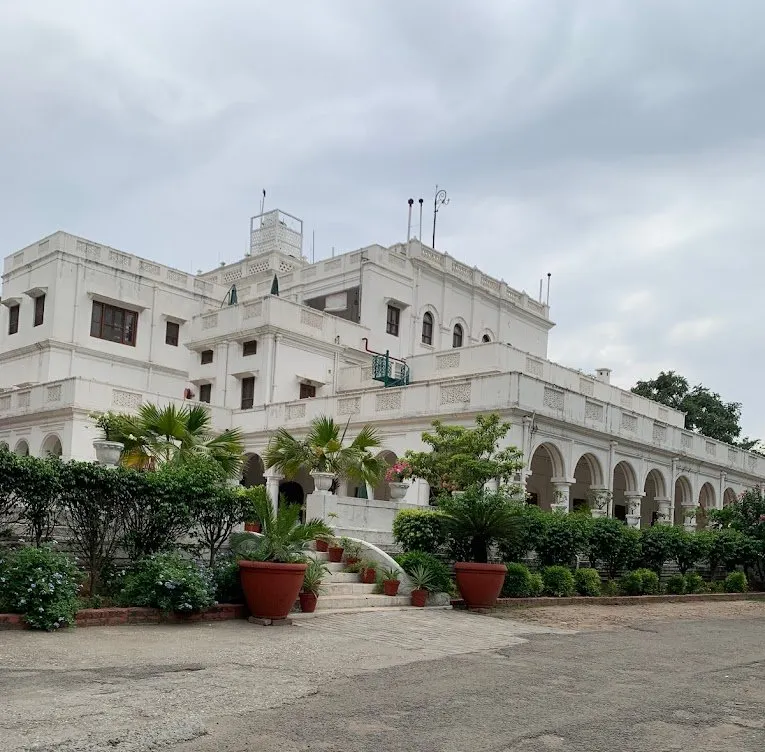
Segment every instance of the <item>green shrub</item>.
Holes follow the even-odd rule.
[[[215,590],[215,600],[219,603],[244,603],[244,597],[241,586],[238,561],[234,556],[220,556],[211,570],[213,582]]]
[[[559,597],[569,597],[576,594],[576,589],[574,577],[572,573],[567,567],[561,566],[549,566],[542,570],[542,577],[544,585],[544,592],[548,595]]]
[[[678,528],[675,534],[673,556],[678,565],[681,574],[685,575],[687,571],[702,561],[708,560],[712,544],[711,538],[705,531],[691,532]]]
[[[612,597],[620,595],[621,591],[618,582],[614,580],[607,580],[601,583],[601,595],[604,596]]]
[[[431,572],[433,576],[433,591],[449,593],[453,592],[453,585],[449,566],[430,553],[419,551],[412,551],[407,553],[398,555],[395,558],[405,572],[410,573],[415,567],[423,566]]]
[[[707,592],[707,587],[705,581],[697,572],[686,573],[685,577],[686,593],[693,594]]]
[[[519,522],[519,529],[516,535],[509,537],[498,542],[499,553],[504,562],[520,562],[532,551],[536,551],[544,529],[546,518],[549,514],[535,505],[529,504],[521,504],[513,511]]]
[[[638,569],[637,572],[641,575],[643,586],[643,595],[655,595],[660,593],[661,589],[659,577],[653,570],[647,569]]]
[[[576,589],[579,594],[583,596],[591,596],[593,597],[601,595],[601,579],[597,570],[590,568],[580,568],[575,571],[575,577]]]
[[[48,546],[23,548],[9,553],[0,562],[0,599],[12,613],[22,614],[30,627],[49,631],[74,623],[78,602],[78,594],[82,577],[73,559],[66,555],[52,551]]]
[[[544,526],[536,548],[537,554],[541,563],[546,566],[569,566],[575,559],[576,555],[584,551],[587,547],[588,533],[592,520],[581,515],[577,515],[556,512],[544,514]]]
[[[641,562],[643,567],[650,569],[660,576],[665,563],[673,559],[676,553],[678,536],[682,534],[682,529],[669,525],[655,525],[640,530],[641,544]]]
[[[501,593],[501,597],[514,597],[519,598],[531,596],[531,572],[525,565],[516,563],[508,563],[507,570]]]
[[[668,579],[666,585],[666,593],[674,595],[683,595],[686,591],[686,578],[680,574],[675,574]]]
[[[711,593],[725,593],[725,584],[723,580],[716,580],[708,583],[709,591]]]
[[[532,572],[529,579],[529,597],[537,597],[542,595],[544,591],[544,582],[540,573]]]
[[[626,573],[619,582],[620,589],[626,595],[632,596],[645,595],[654,595],[660,593],[660,584],[658,575],[652,570],[645,568]]]
[[[129,606],[154,607],[166,612],[175,612],[188,613],[204,610],[214,604],[214,582],[210,570],[174,552],[155,554],[139,561],[133,571],[125,577],[119,599],[122,604]]]
[[[748,591],[748,582],[746,576],[743,572],[737,571],[736,572],[732,572],[725,578],[724,585],[725,592],[736,593],[743,593]]]
[[[433,554],[441,549],[445,541],[445,534],[442,514],[438,510],[428,509],[401,509],[394,519],[392,529],[395,541],[403,548],[404,552],[417,551]]]

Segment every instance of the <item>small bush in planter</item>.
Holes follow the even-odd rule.
[[[576,589],[579,595],[594,597],[601,595],[601,579],[597,570],[590,568],[580,568],[575,571],[575,577]]]
[[[513,597],[517,598],[530,597],[531,583],[531,573],[526,565],[515,563],[511,563],[507,565],[507,572],[501,593],[501,597]]]
[[[311,559],[309,562],[303,578],[303,584],[299,596],[301,610],[307,613],[311,613],[315,611],[318,597],[323,590],[322,583],[324,578],[329,574],[329,570],[323,562]]]
[[[707,587],[703,578],[696,572],[692,572],[685,575],[686,593],[693,594],[703,593],[707,591]]]
[[[574,577],[570,570],[566,567],[562,566],[551,566],[543,569],[541,574],[543,579],[545,594],[557,597],[569,597],[576,594],[576,589]]]
[[[205,610],[214,604],[215,583],[211,571],[205,567],[175,552],[169,552],[149,556],[139,561],[132,572],[124,578],[119,600],[124,606],[154,607],[166,612],[192,613]]]
[[[343,550],[343,557],[348,565],[352,565],[358,563],[361,557],[361,544],[358,542],[345,537],[340,539],[340,545]]]
[[[652,570],[643,568],[625,574],[618,583],[623,594],[630,596],[649,595],[654,595],[660,593],[660,587],[658,575]]]
[[[383,569],[381,575],[384,595],[394,596],[397,594],[400,585],[399,572],[396,568],[391,567]]]
[[[0,554],[0,602],[14,613],[23,614],[26,622],[32,628],[50,631],[74,623],[78,604],[77,596],[83,576],[72,558],[44,546],[39,548],[31,547]]]
[[[227,556],[219,557],[211,570],[215,589],[215,600],[219,603],[233,603],[237,604],[244,603],[244,596],[241,587],[238,560],[233,556],[229,555]]]
[[[433,592],[439,592],[452,593],[454,589],[451,577],[450,568],[443,562],[434,555],[421,551],[413,551],[395,556],[396,560],[402,568],[408,574],[416,565],[425,565],[433,574],[434,579]]]
[[[427,601],[428,592],[432,591],[434,587],[435,579],[432,571],[426,566],[422,564],[418,564],[412,568],[408,575],[412,584],[411,601],[411,605],[419,607],[424,607]]]
[[[668,594],[679,595],[685,594],[686,590],[686,578],[679,574],[675,574],[668,579],[666,585],[666,591]]]
[[[331,563],[338,563],[342,562],[344,550],[339,540],[335,538],[328,538],[328,558]]]
[[[743,572],[737,571],[727,575],[724,582],[724,588],[725,592],[734,593],[743,593],[748,591],[748,584],[746,576]]]
[[[377,577],[377,570],[378,566],[377,563],[371,560],[365,559],[358,563],[361,582],[364,584],[375,584]]]

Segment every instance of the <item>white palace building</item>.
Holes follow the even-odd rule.
[[[419,435],[435,420],[471,424],[477,414],[496,411],[513,424],[508,440],[523,450],[525,468],[520,479],[539,506],[569,509],[588,503],[596,514],[611,514],[640,527],[670,521],[690,527],[705,523],[702,509],[718,508],[765,477],[765,458],[685,430],[683,414],[611,385],[605,367],[592,376],[547,360],[548,334],[553,326],[546,304],[415,239],[389,247],[372,245],[310,264],[303,255],[302,221],[276,209],[250,220],[250,252],[238,261],[193,275],[60,231],[5,257],[0,315],[0,441],[18,453],[94,460],[92,412],[134,410],[143,402],[208,402],[216,428],[239,427],[244,432],[249,458],[243,478],[247,484],[263,483],[299,502],[314,491],[310,475],[284,480],[264,469],[260,457],[273,430],[282,426],[299,435],[314,417],[325,414],[350,424],[350,433],[369,421],[379,428],[390,461],[408,449],[423,449]],[[323,503],[318,511],[341,510],[342,528],[385,541],[396,507],[429,503],[429,488],[420,481],[411,484],[404,502],[391,501],[387,483],[372,489],[341,488],[332,504]]]

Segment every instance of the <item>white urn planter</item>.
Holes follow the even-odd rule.
[[[409,487],[407,483],[403,482],[398,482],[390,481],[389,484],[390,492],[390,496],[391,500],[400,500],[404,498],[406,494]]]
[[[335,479],[335,474],[331,473],[314,471],[315,472],[310,472],[310,476],[313,478],[314,482],[315,491],[323,493],[327,493],[330,491],[332,484]]]
[[[105,440],[95,440],[93,444],[96,454],[97,462],[102,465],[109,467],[117,467],[124,447],[123,443]]]

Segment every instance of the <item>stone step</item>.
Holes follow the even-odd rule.
[[[359,574],[347,572],[333,572],[324,581],[325,584],[334,583],[359,583],[360,579]]]
[[[310,558],[321,561],[328,562],[329,558],[328,552],[321,552],[314,550],[309,550],[305,552]]]
[[[370,614],[389,613],[394,611],[401,612],[414,612],[415,615],[421,612],[427,612],[452,610],[452,606],[428,606],[423,608],[411,606],[408,601],[406,605],[388,606],[384,609],[372,606],[353,608],[347,608],[333,609],[329,608],[309,613],[305,613],[298,611],[290,612],[290,618],[296,621],[305,621],[310,620],[318,616],[325,618],[335,615],[340,615],[344,616],[356,614]]]
[[[365,594],[361,595],[323,595],[318,598],[317,606],[317,610],[332,610],[351,609],[375,607],[398,607],[411,605],[411,601],[410,596],[389,596],[374,594]]]
[[[322,584],[325,591],[322,595],[330,596],[341,595],[370,594],[374,592],[376,585],[372,584],[364,584],[357,581],[355,582],[326,582]]]

